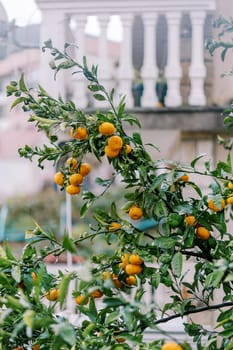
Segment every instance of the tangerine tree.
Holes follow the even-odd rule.
[[[27,145],[19,150],[20,156],[31,160],[35,157],[41,169],[46,161],[52,162],[56,171],[54,180],[58,187],[74,198],[78,196],[82,201],[79,218],[84,218],[90,207],[106,194],[118,176],[124,189],[123,207],[113,202],[107,211],[97,209],[94,214],[95,224],[91,224],[88,231],[74,239],[65,232],[62,240],[57,240],[55,232],[43,230],[37,222],[34,229],[26,232],[27,241],[20,259],[16,259],[6,242],[0,252],[0,286],[1,326],[0,331],[1,349],[100,349],[107,350],[116,349],[191,350],[189,341],[181,342],[160,326],[174,319],[181,319],[186,333],[199,350],[233,349],[233,299],[232,294],[233,282],[233,238],[227,226],[232,219],[233,174],[230,151],[226,160],[218,162],[215,167],[207,160],[204,171],[199,169],[200,156],[186,164],[152,159],[138,132],[126,133],[126,123],[140,129],[140,122],[126,110],[125,96],[116,104],[114,90],[108,92],[98,79],[96,65],[89,68],[85,56],[82,63],[75,61],[69,53],[70,44],[65,44],[63,51],[57,50],[49,39],[44,45],[43,50],[49,50],[53,59],[52,66],[56,74],[63,69],[73,69],[74,73],[83,74],[88,83],[87,87],[97,101],[106,101],[107,108],[88,113],[78,108],[74,102],[51,97],[41,85],[35,92],[25,85],[23,74],[18,82],[12,81],[7,87],[7,95],[15,97],[12,108],[19,105],[30,114],[29,122],[34,123],[39,132],[44,132],[48,138],[48,144],[33,148]],[[74,267],[70,270],[59,270],[57,275],[50,273],[44,260],[49,253],[58,256],[65,251],[76,255],[83,240],[93,245],[99,236],[114,248],[112,254],[92,255],[84,273]],[[97,178],[96,182],[103,191],[86,190],[83,184],[86,177],[91,176],[92,169],[87,160],[89,153],[100,162],[107,160],[112,169],[110,178]],[[198,314],[203,320],[207,311],[218,313],[212,324],[208,326],[194,320],[193,315]],[[205,194],[193,179],[192,175],[209,178],[209,193]],[[76,309],[76,317],[66,313],[67,299],[71,300]],[[153,220],[153,227],[148,230],[140,228],[139,223],[147,219]],[[148,330],[152,330],[154,335],[150,341],[146,336]],[[166,295],[160,303],[160,293]],[[157,292],[158,298],[152,298]],[[43,249],[38,247],[43,242]]]

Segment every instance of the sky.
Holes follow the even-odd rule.
[[[41,14],[34,0],[0,0],[6,11],[8,15],[9,21],[15,20],[17,25],[24,25],[34,23],[40,23],[41,19]],[[122,33],[120,24],[118,16],[113,16],[111,19],[108,30],[108,38],[116,41],[120,41],[122,37]],[[98,24],[95,17],[88,19],[86,28],[86,32],[90,34],[99,33],[99,29]]]

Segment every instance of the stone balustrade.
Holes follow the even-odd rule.
[[[85,49],[85,27],[89,16],[97,16],[100,29],[100,35],[98,41],[97,63],[99,64],[99,75],[101,79],[107,86],[115,72],[111,71],[113,65],[110,59],[108,48],[107,28],[111,16],[116,15],[120,17],[123,34],[123,38],[120,44],[118,75],[118,95],[123,94],[127,96],[127,106],[132,107],[134,103],[132,95],[132,83],[135,66],[132,55],[133,33],[133,26],[135,17],[140,17],[143,24],[143,39],[141,44],[142,58],[140,69],[144,87],[142,102],[143,107],[156,107],[155,82],[162,67],[164,71],[168,86],[166,100],[166,106],[176,107],[183,105],[184,101],[181,91],[181,82],[183,72],[181,58],[181,23],[184,16],[188,16],[191,47],[188,72],[189,85],[188,104],[194,106],[206,106],[206,96],[204,87],[206,76],[206,69],[204,57],[204,29],[207,16],[213,13],[216,7],[216,0],[147,0],[143,1],[137,0],[120,0],[116,1],[98,0],[36,0],[42,14],[41,37],[41,44],[50,37],[56,46],[61,47],[68,38],[67,31],[71,18],[76,24],[73,36],[79,48],[78,53],[79,57],[86,54]],[[60,73],[56,84],[53,80],[48,64],[48,57],[43,53],[41,57],[41,84],[47,87],[47,90],[55,94],[60,93],[65,96],[65,79],[64,74]],[[87,107],[87,97],[85,93],[85,81],[79,76],[72,80],[73,97],[80,107]],[[156,58],[160,53],[164,52],[164,48],[158,45],[159,18],[163,15],[166,26],[166,38],[167,54],[162,60],[165,64],[159,66]]]

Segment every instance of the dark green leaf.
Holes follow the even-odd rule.
[[[101,101],[102,101],[106,100],[105,96],[104,96],[100,94],[93,94],[93,96],[96,100]]]

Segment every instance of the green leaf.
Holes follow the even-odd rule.
[[[225,56],[227,52],[228,48],[227,47],[223,49],[221,53],[221,60],[224,61],[225,60]]]
[[[56,336],[57,336],[63,340],[63,342],[71,346],[75,345],[76,343],[76,335],[74,329],[72,325],[66,322],[64,322],[60,324],[53,325],[52,328]]]
[[[17,105],[25,101],[25,97],[20,97],[18,98],[13,102],[11,106],[11,110]]]
[[[106,305],[110,307],[114,307],[126,305],[128,303],[122,299],[116,297],[112,298],[114,297],[110,297],[108,298],[104,298],[104,300],[103,300]]]
[[[105,324],[108,325],[115,321],[115,320],[119,319],[119,310],[115,311],[109,314],[106,319]]]
[[[152,286],[157,289],[159,285],[160,281],[160,274],[159,272],[155,272],[151,277],[150,281]]]
[[[101,101],[102,101],[106,100],[105,96],[104,96],[100,94],[93,94],[93,96],[96,100]]]
[[[174,274],[176,277],[180,277],[181,273],[182,273],[182,269],[183,261],[182,254],[180,252],[176,252],[178,253],[175,253],[173,257],[171,262],[172,270]]]
[[[66,234],[65,233],[62,243],[62,247],[71,253],[77,253],[77,249],[72,239]]]
[[[16,261],[16,259],[13,255],[9,246],[7,242],[5,244],[5,249],[6,257],[10,260]]]
[[[89,305],[89,311],[91,316],[93,316],[90,318],[94,321],[95,321],[98,315],[97,308],[96,310],[95,300],[92,298],[90,298]]]
[[[155,239],[155,242],[158,247],[164,249],[170,249],[174,247],[176,243],[176,240],[170,237],[159,237]]]
[[[141,135],[139,133],[135,132],[134,131],[133,135],[132,135],[134,140],[137,144],[142,145],[143,143],[142,142]]]
[[[72,279],[73,274],[71,273],[64,275],[59,285],[59,296],[58,301],[60,302],[61,308],[63,305],[65,300],[67,295],[68,295],[68,291],[70,282]]]
[[[206,156],[206,153],[200,155],[199,156],[192,160],[190,166],[191,164],[191,167],[195,168],[195,166],[198,161],[205,156]]]
[[[19,87],[22,92],[26,92],[27,90],[24,80],[24,74],[21,74],[21,76],[19,82]]]
[[[11,270],[11,274],[14,280],[18,283],[21,281],[21,270],[19,265],[14,265]]]
[[[220,285],[220,283],[225,273],[225,271],[215,271],[207,275],[205,283],[205,288],[218,288]]]
[[[179,225],[183,220],[182,216],[178,215],[180,214],[175,213],[171,213],[170,215],[169,213],[168,220],[169,225],[173,226],[171,227],[175,227],[179,226]]]
[[[22,305],[18,299],[13,297],[9,295],[6,296],[7,299],[6,306],[13,309],[20,310],[24,309],[23,305]]]
[[[96,92],[100,90],[100,86],[95,84],[90,84],[89,86],[88,84],[88,89],[93,92]]]
[[[35,315],[35,311],[28,309],[28,311],[27,309],[23,315],[23,318],[24,322],[29,328],[33,328],[34,321]]]

